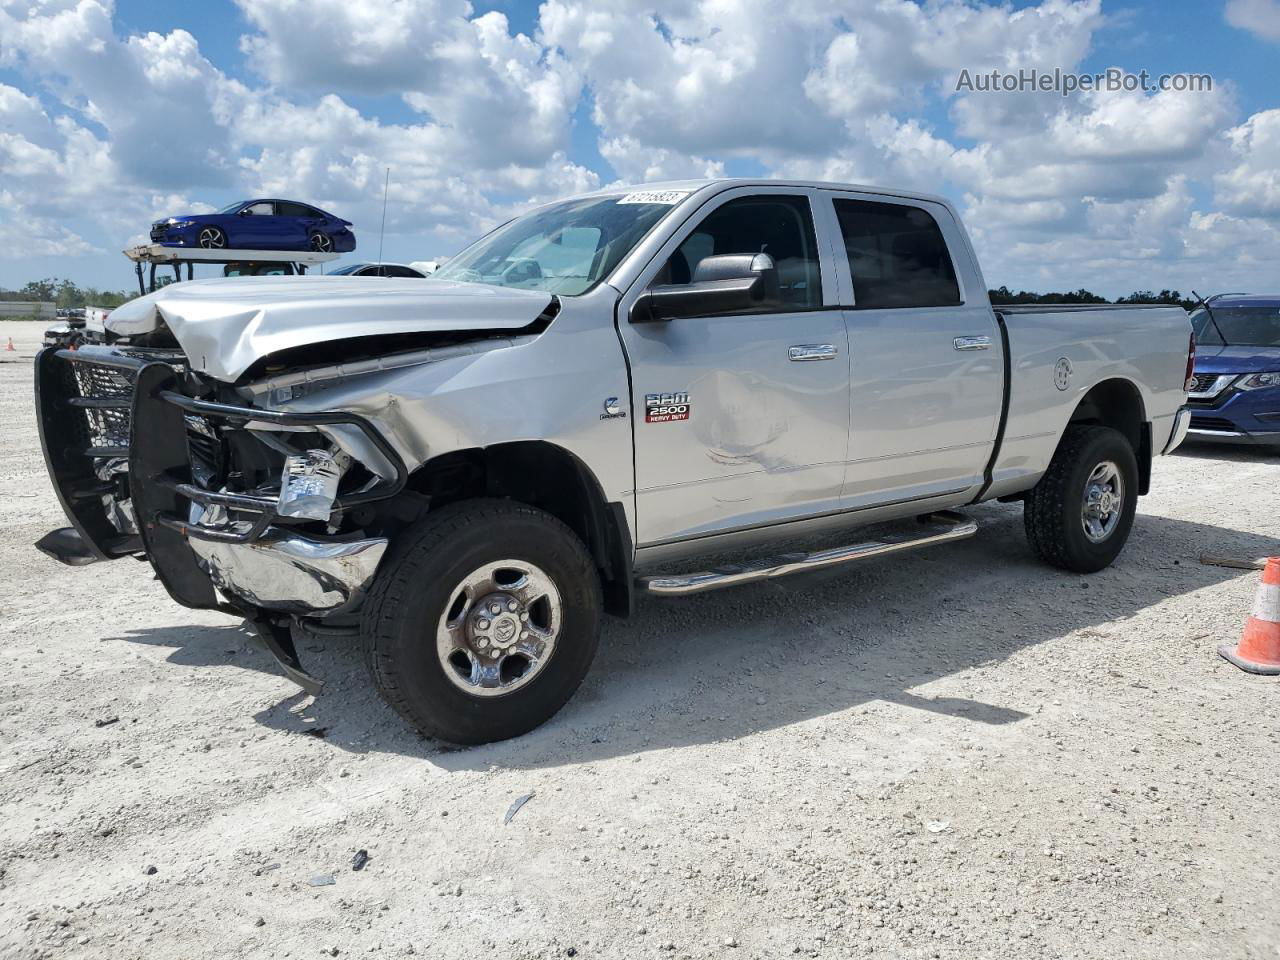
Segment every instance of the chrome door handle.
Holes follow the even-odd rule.
[[[991,337],[987,336],[966,336],[964,337],[958,337],[953,340],[954,349],[958,351],[987,350],[991,345]]]
[[[826,360],[836,358],[837,350],[833,344],[802,344],[790,346],[788,350],[789,360],[795,362]]]

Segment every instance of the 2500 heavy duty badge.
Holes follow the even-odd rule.
[[[676,392],[661,394],[648,394],[645,398],[645,423],[663,423],[688,420],[690,415],[690,398],[688,392]]]

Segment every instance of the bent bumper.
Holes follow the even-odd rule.
[[[38,547],[63,563],[78,565],[130,555],[145,555],[171,596],[182,605],[199,609],[226,609],[219,592],[242,612],[264,611],[321,617],[356,608],[388,545],[385,538],[330,537],[294,530],[289,517],[278,516],[276,497],[203,485],[193,464],[219,458],[216,425],[239,429],[249,425],[320,428],[338,425],[361,433],[389,462],[393,475],[334,499],[334,517],[357,505],[392,497],[402,489],[408,473],[401,459],[367,420],[343,411],[300,414],[200,400],[183,394],[182,358],[131,348],[88,347],[77,351],[46,349],[37,360],[37,387],[42,441],[49,473],[72,527],[44,537]]]
[[[318,540],[271,526],[254,543],[233,543],[193,538],[189,541],[198,563],[219,589],[256,607],[296,615],[332,614],[357,606],[376,571],[389,541],[383,537],[339,542]]]

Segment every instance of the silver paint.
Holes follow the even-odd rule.
[[[550,293],[416,278],[384,278],[374,286],[365,277],[319,276],[225,278],[176,283],[113,309],[106,323],[108,331],[124,337],[151,332],[163,321],[182,346],[194,369],[224,381],[234,381],[258,359],[299,346],[375,335],[476,330],[516,330],[533,322],[551,302]]]

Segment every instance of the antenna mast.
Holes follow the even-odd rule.
[[[383,239],[385,232],[387,201],[389,186],[390,167],[386,167],[386,174],[384,182],[384,198],[379,239],[378,264],[383,261]]]

